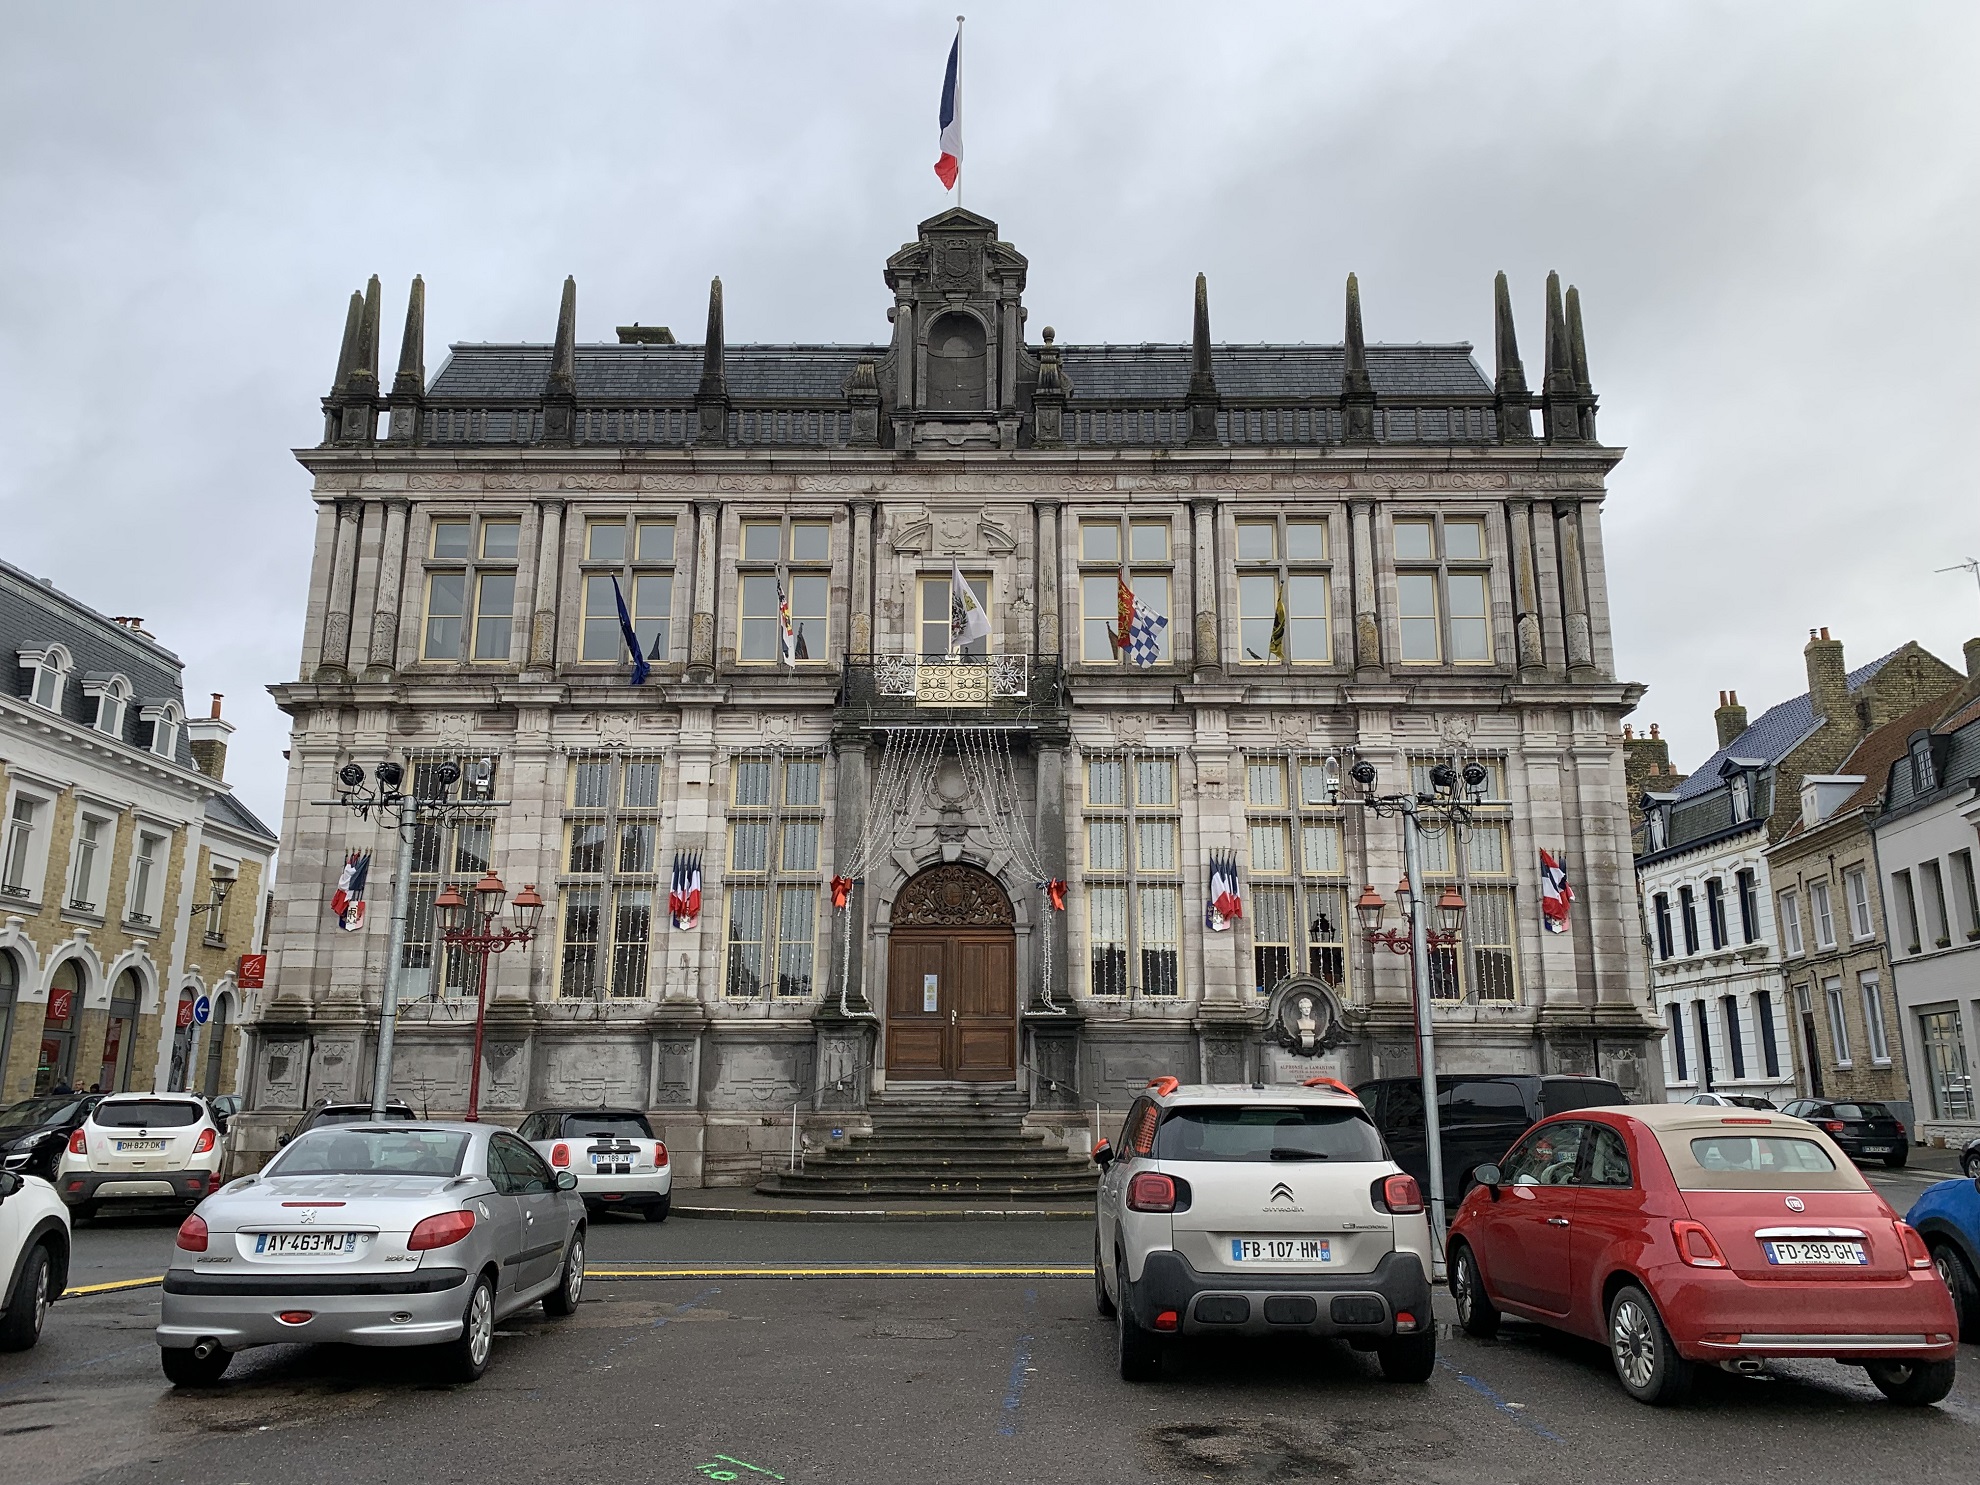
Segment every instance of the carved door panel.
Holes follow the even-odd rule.
[[[942,995],[946,979],[946,940],[922,930],[895,934],[890,941],[886,1072],[891,1077],[905,1079],[940,1079],[948,1076],[949,1012]]]
[[[996,937],[958,937],[950,942],[957,972],[952,977],[954,1000],[951,1076],[963,1080],[1005,1080],[1014,1076],[1016,1047],[1014,942],[1010,936]]]

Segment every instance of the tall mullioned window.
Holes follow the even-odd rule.
[[[1392,524],[1398,600],[1400,657],[1406,664],[1485,664],[1493,659],[1489,604],[1490,574],[1485,525],[1482,518],[1427,516],[1399,517]]]
[[[1096,996],[1172,997],[1179,993],[1182,938],[1182,859],[1178,761],[1173,755],[1119,754],[1088,756],[1085,763],[1084,888],[1088,911],[1089,993]]]
[[[614,580],[623,596],[644,658],[655,664],[666,664],[671,654],[674,575],[678,520],[675,516],[629,518],[616,516],[591,518],[586,524],[582,570],[583,612],[579,659],[584,664],[629,664],[614,591]]]
[[[577,754],[569,760],[560,898],[559,994],[576,998],[647,998],[655,913],[665,910],[665,894],[660,885],[660,812],[662,761],[657,755]]]
[[[1235,526],[1241,664],[1284,663],[1321,666],[1331,661],[1329,531],[1325,518],[1295,514],[1240,517]]]
[[[1341,810],[1329,797],[1326,760],[1319,756],[1248,753],[1244,756],[1246,861],[1249,871],[1246,908],[1252,945],[1253,990],[1264,995],[1290,974],[1310,974],[1342,992],[1346,986],[1348,899]]]
[[[1439,998],[1510,1004],[1518,999],[1516,928],[1518,920],[1510,835],[1510,813],[1503,760],[1486,757],[1449,760],[1428,755],[1411,758],[1414,791],[1422,795],[1434,792],[1429,773],[1438,763],[1450,761],[1460,768],[1475,761],[1488,772],[1483,803],[1475,807],[1462,844],[1454,832],[1425,832],[1422,841],[1425,881],[1417,896],[1426,905],[1434,904],[1446,886],[1457,886],[1467,902],[1459,947],[1431,951],[1432,993]]]
[[[813,994],[817,970],[818,904],[824,844],[823,756],[812,754],[737,755],[732,761],[724,892],[727,910],[725,994],[733,998],[804,997]]]
[[[738,660],[746,664],[778,664],[783,658],[778,591],[781,582],[788,602],[800,663],[829,663],[829,612],[832,525],[824,520],[764,518],[742,521],[738,565]]]
[[[1127,658],[1118,645],[1119,579],[1124,569],[1135,599],[1170,622],[1157,630],[1157,662],[1166,663],[1172,658],[1172,637],[1179,624],[1173,604],[1172,526],[1168,520],[1138,517],[1087,517],[1077,523],[1081,616],[1079,659],[1086,664],[1125,664]]]
[[[425,611],[421,645],[422,660],[504,662],[511,658],[511,642],[516,609],[517,562],[521,528],[519,518],[506,515],[435,517],[430,524],[425,581]]]
[[[442,945],[433,902],[445,885],[454,884],[472,901],[472,887],[490,869],[493,840],[492,818],[469,819],[447,824],[422,824],[413,833],[406,928],[402,956],[404,993],[409,997],[473,994],[477,964],[474,955]],[[440,785],[435,771],[450,761],[460,769],[458,798],[493,800],[499,773],[497,760],[491,756],[460,757],[449,754],[428,754],[410,757],[407,788],[414,793],[438,793]],[[382,915],[389,911],[389,876],[380,872],[376,860],[369,890],[372,911]]]

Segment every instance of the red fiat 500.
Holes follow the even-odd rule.
[[[1957,1331],[1951,1300],[1922,1238],[1898,1217],[1827,1136],[1805,1121],[1778,1114],[1675,1105],[1581,1110],[1536,1124],[1464,1199],[1448,1240],[1450,1286],[1464,1329],[1481,1338],[1495,1333],[1502,1312],[1608,1344],[1623,1387],[1641,1402],[1664,1403],[1682,1398],[1699,1363],[1756,1371],[1764,1357],[1817,1357],[1864,1366],[1879,1389],[1896,1402],[1920,1406],[1942,1400],[1953,1387]]]

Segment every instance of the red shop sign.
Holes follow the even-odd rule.
[[[176,1021],[176,1026],[181,1029],[189,1027],[194,1024],[194,1000],[189,997],[182,997],[178,1005]]]
[[[46,1022],[64,1026],[70,1019],[73,1005],[73,990],[69,987],[58,987],[51,990],[46,1015]]]
[[[256,954],[243,954],[239,958],[236,976],[236,984],[242,989],[258,989],[264,987],[267,958],[266,953]]]

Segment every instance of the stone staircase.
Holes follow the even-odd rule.
[[[1063,1202],[1092,1199],[1098,1175],[1091,1161],[1023,1126],[1027,1103],[1014,1089],[978,1089],[946,1084],[895,1086],[869,1108],[872,1133],[849,1138],[843,1145],[807,1155],[803,1171],[778,1170],[757,1183],[757,1192],[783,1197],[1028,1201]]]

